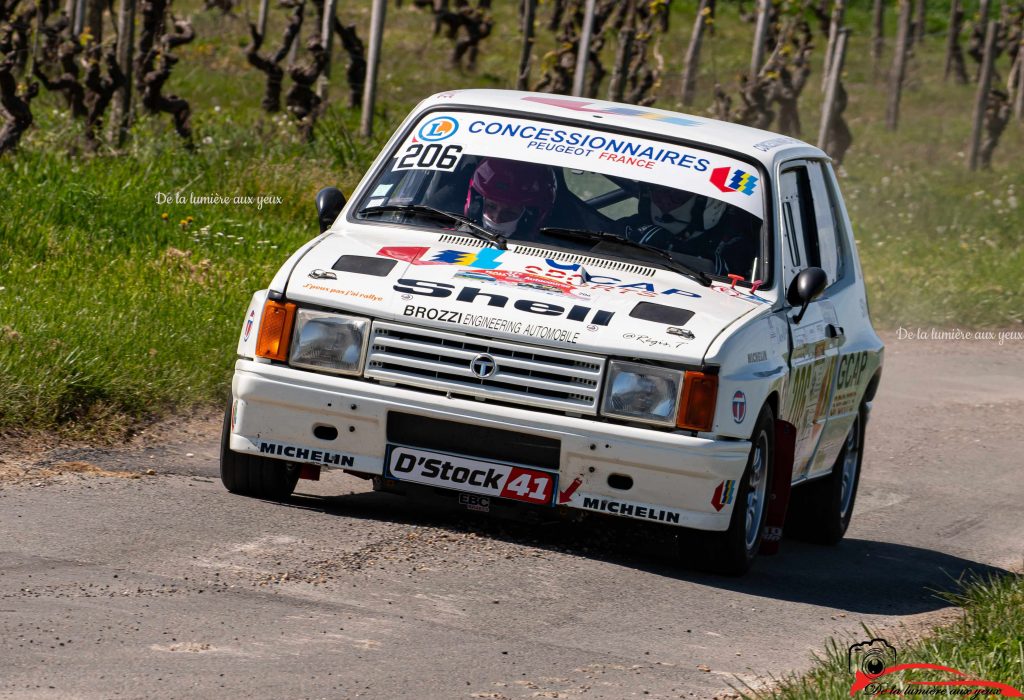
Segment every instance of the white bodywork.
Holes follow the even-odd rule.
[[[547,95],[475,90],[439,94],[421,103],[396,132],[331,229],[292,255],[265,290],[254,295],[244,318],[233,385],[232,450],[385,476],[389,412],[548,439],[558,446],[557,465],[520,464],[514,443],[500,459],[465,458],[486,468],[524,467],[551,474],[556,492],[547,503],[708,530],[726,530],[733,510],[732,487],[745,471],[753,427],[764,404],[771,403],[778,418],[796,427],[793,483],[828,473],[882,363],[882,344],[872,328],[851,226],[826,154],[798,140],[740,126],[658,110]],[[738,198],[746,208],[764,218],[771,242],[769,283],[757,290],[716,281],[710,288],[660,266],[632,264],[511,243],[505,252],[467,236],[360,221],[351,216],[387,155],[407,141],[425,113],[461,114],[475,111],[587,129],[614,128],[647,138],[722,152],[722,168],[757,163],[760,186],[753,198]],[[713,369],[719,378],[713,429],[703,434],[602,418],[599,397],[527,396],[454,386],[409,375],[386,361],[389,333],[409,331],[405,343],[423,338],[476,338],[485,347],[536,349],[535,361],[578,361],[579,372],[591,367],[599,384],[609,358],[670,363],[686,369]],[[338,376],[294,368],[254,357],[261,312],[268,294],[302,306],[333,310],[373,319],[373,334],[360,376]],[[832,225],[837,243],[827,291],[811,304],[799,324],[784,292],[808,256],[786,227],[795,201],[811,192],[819,230]],[[676,325],[632,318],[630,312],[642,301],[693,312],[682,334]],[[331,271],[344,255],[395,261],[384,276]],[[419,471],[418,482],[497,496],[491,489],[427,478]],[[336,428],[338,437],[326,441],[313,436],[316,426]],[[532,287],[522,273],[553,281],[548,288]],[[451,459],[466,457],[448,449]]]

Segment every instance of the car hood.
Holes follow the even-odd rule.
[[[744,316],[766,310],[771,300],[717,283],[708,288],[682,275],[647,263],[616,260],[512,244],[505,252],[463,235],[437,235],[378,227],[358,227],[329,235],[312,248],[294,265],[286,290],[287,299],[302,304],[314,304],[386,320],[537,345],[602,354],[700,364],[711,342],[728,326]]]

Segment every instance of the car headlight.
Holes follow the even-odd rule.
[[[601,409],[603,415],[669,426],[676,425],[677,406],[683,383],[683,372],[664,368],[627,362],[610,361],[608,378]]]
[[[368,337],[369,319],[311,310],[301,309],[296,312],[295,326],[289,362],[292,366],[339,374],[359,374]]]

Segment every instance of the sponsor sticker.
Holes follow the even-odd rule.
[[[459,504],[464,506],[469,510],[480,512],[490,512],[490,500],[488,497],[475,494],[465,493],[458,493],[458,500]]]
[[[734,394],[732,400],[732,413],[735,423],[742,423],[746,414],[746,398],[744,392],[738,389]]]
[[[534,323],[526,323],[498,317],[413,305],[404,306],[403,316],[466,326],[474,328],[525,336],[532,338],[577,344],[581,332],[568,329],[562,329]]]
[[[254,324],[255,314],[254,308],[250,313],[245,325],[243,336],[243,342],[248,341]]]
[[[342,467],[351,467],[356,466],[354,456],[327,450],[310,448],[270,441],[260,441],[258,445],[260,454],[282,457],[290,460]]]
[[[688,298],[700,298],[700,294],[687,290],[675,288],[659,288],[651,282],[624,281],[614,276],[588,274],[579,263],[564,264],[551,259],[544,259],[545,265],[526,265],[523,270],[500,270],[508,261],[501,258],[505,251],[489,248],[476,251],[467,251],[451,249],[433,250],[429,247],[413,246],[384,246],[377,251],[377,255],[409,263],[414,266],[445,265],[473,268],[455,274],[459,276],[522,286],[534,284],[554,293],[584,297],[593,289],[605,293],[634,294],[645,297],[682,296]],[[753,301],[760,301],[734,289],[734,295]]]
[[[547,121],[506,116],[460,112],[457,119],[451,115],[427,117],[396,150],[395,170],[416,169],[453,171],[465,156],[488,157],[511,159],[676,187],[727,202],[760,218],[764,215],[762,198],[752,196],[757,189],[756,166],[734,158],[635,134],[617,134],[582,125],[558,124]],[[536,99],[584,113],[620,114],[657,122],[691,124],[696,122],[685,117],[625,106],[588,107],[588,102],[553,97]],[[709,178],[711,172],[721,172],[721,184]],[[732,196],[737,192],[747,196]]]
[[[679,510],[648,504],[622,501],[586,495],[581,497],[576,504],[587,510],[646,520],[675,524],[679,524],[683,513]]]
[[[459,130],[459,122],[454,118],[447,116],[440,116],[429,120],[422,125],[418,132],[418,138],[423,141],[430,142],[435,142],[447,139],[454,135]]]
[[[352,297],[367,301],[375,302],[379,302],[383,301],[383,297],[372,293],[348,289],[341,289],[313,283],[304,283],[301,288],[312,291],[317,291],[340,296]]]
[[[797,140],[790,137],[781,136],[775,138],[760,142],[753,145],[753,148],[761,151],[766,152],[783,145],[794,143],[799,143]]]
[[[754,194],[759,178],[754,175],[740,169],[731,167],[720,167],[712,170],[709,178],[712,184],[723,192],[736,192],[750,196]]]
[[[693,126],[701,124],[699,120],[688,118],[681,115],[664,114],[650,110],[634,107],[618,105],[612,106],[599,106],[594,103],[581,100],[558,97],[539,97],[532,96],[522,98],[525,100],[575,111],[594,114],[603,114],[638,117],[642,119],[674,124],[680,126]]]
[[[393,445],[389,445],[388,457],[386,463],[386,476],[401,480],[469,492],[486,496],[503,498],[541,505],[550,505],[556,489],[557,474],[505,464]]]
[[[724,480],[717,485],[712,495],[711,503],[716,511],[720,511],[727,505],[731,504],[735,495],[735,480]]]

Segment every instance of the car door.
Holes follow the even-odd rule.
[[[828,338],[835,351],[828,398],[827,420],[821,419],[820,437],[806,472],[809,477],[828,474],[856,417],[861,390],[869,378],[865,371],[868,361],[867,351],[855,349],[851,341],[863,319],[860,307],[861,292],[858,288],[856,266],[844,241],[848,240],[840,222],[838,194],[832,186],[827,163],[811,161],[806,164],[814,211],[819,263],[828,277],[828,286],[820,298]]]
[[[790,372],[781,416],[796,427],[793,475],[794,482],[806,478],[811,470],[820,439],[827,425],[839,344],[839,329],[833,301],[825,293],[810,303],[801,318],[799,308],[789,307],[784,312],[791,338]],[[780,212],[783,237],[783,289],[787,289],[799,272],[809,267],[822,267],[817,219],[822,215],[816,209],[812,191],[812,168],[818,165],[808,161],[789,162],[783,167],[780,179]]]

